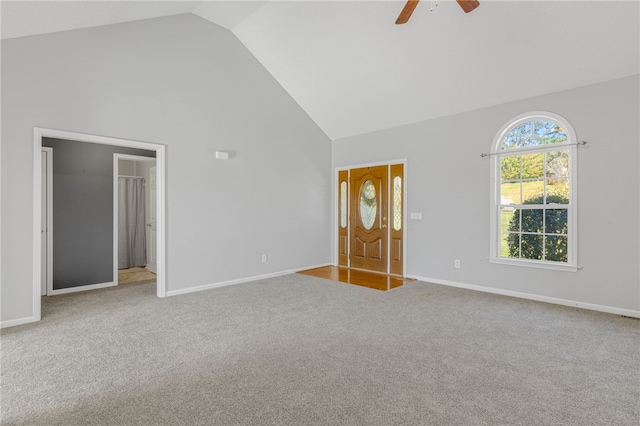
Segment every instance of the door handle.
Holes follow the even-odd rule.
[[[388,225],[384,224],[382,226],[383,230],[385,228],[387,228],[387,226]]]

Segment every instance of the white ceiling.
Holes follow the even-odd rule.
[[[640,73],[640,3],[636,1],[499,1],[481,0],[481,7],[466,15],[453,0],[441,0],[433,12],[428,11],[435,2],[422,0],[408,24],[397,27],[394,22],[405,1],[146,1],[136,2],[106,1],[17,1],[2,1],[2,39],[185,13],[193,13],[232,31],[332,140],[589,84]]]

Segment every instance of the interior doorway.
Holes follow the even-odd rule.
[[[49,184],[43,177],[43,172],[47,172],[43,165],[43,139],[49,138],[94,144],[154,151],[156,172],[155,182],[156,190],[155,194],[156,202],[155,214],[157,247],[155,251],[157,276],[156,283],[156,292],[158,297],[164,297],[166,293],[165,262],[165,163],[165,145],[127,140],[51,129],[34,128],[33,163],[34,176],[33,183],[33,246],[34,246],[32,263],[33,267],[33,279],[32,286],[34,319],[41,320],[41,297],[43,286],[42,281],[47,279],[44,270],[51,257],[55,257],[53,252],[45,250],[46,240],[43,236],[43,217],[47,213],[42,204],[47,203],[46,190]],[[51,238],[51,227],[49,227],[49,238]]]
[[[394,162],[349,168],[338,170],[337,189],[337,264],[340,266],[400,276],[404,275],[405,253],[405,195],[404,162],[398,164]]]
[[[156,158],[151,157],[113,153],[113,216],[114,220],[113,231],[113,249],[114,279],[116,285],[148,282],[155,279],[157,268],[157,198],[156,194],[157,180]]]

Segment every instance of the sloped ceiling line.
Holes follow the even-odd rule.
[[[481,6],[469,14],[463,14],[454,0],[442,0],[436,11],[430,13],[428,5],[419,4],[408,25],[398,26],[394,23],[404,1],[300,1],[75,1],[2,1],[2,39],[186,13],[193,13],[231,31],[332,140],[508,102],[640,73],[640,3],[635,1],[481,1]]]

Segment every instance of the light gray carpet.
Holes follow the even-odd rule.
[[[2,331],[2,425],[169,425],[192,424],[233,425],[475,425],[492,424],[553,425],[638,425],[640,421],[640,324],[639,320],[417,282],[385,293],[299,274],[162,299],[155,298],[155,285],[149,284],[43,298],[43,321]]]

